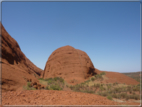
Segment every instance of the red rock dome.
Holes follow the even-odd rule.
[[[74,48],[70,46],[65,46],[57,49],[52,53],[48,59],[48,60],[45,67],[44,71],[41,75],[41,79],[42,78],[46,79],[44,78],[57,77],[61,77],[65,79],[66,80],[77,80],[78,82],[82,80],[82,79],[86,79],[91,76],[95,74],[95,69],[92,62],[89,57],[85,52]]]

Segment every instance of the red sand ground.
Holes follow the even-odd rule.
[[[2,104],[5,105],[117,105],[117,103],[113,101],[111,101],[104,97],[97,95],[90,94],[77,92],[62,91],[44,90],[37,90],[33,91],[28,91],[8,92],[2,93]]]
[[[62,91],[44,90],[36,90],[32,91],[10,91],[2,93],[2,105],[140,105],[140,103],[132,102],[130,101],[122,103],[123,102],[115,102],[107,99],[107,98],[97,95],[85,93],[78,92]]]

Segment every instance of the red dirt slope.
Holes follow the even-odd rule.
[[[44,90],[37,90],[33,91],[24,91],[12,92],[8,92],[2,93],[2,105],[117,105],[117,103],[113,101],[107,99],[107,98],[97,95],[84,93],[76,92],[62,91]]]
[[[26,84],[26,82],[27,79],[32,79],[33,81],[37,81],[37,77],[41,74],[42,70],[37,67],[24,55],[19,46],[17,42],[10,36],[2,25],[1,26],[1,33],[0,40],[2,40],[1,45],[0,47],[2,51],[0,51],[2,68],[2,91],[15,90],[19,90],[17,89],[24,87],[22,86]]]
[[[140,83],[134,79],[127,76],[121,73],[115,72],[102,71],[97,69],[95,69],[95,72],[99,74],[102,72],[105,72],[107,74],[105,75],[107,78],[104,83],[113,83],[117,82],[118,83],[122,83],[123,84],[124,83],[128,85],[136,85]]]

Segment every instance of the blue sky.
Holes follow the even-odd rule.
[[[94,65],[98,69],[107,71],[122,72],[135,72],[141,70],[140,49],[140,2],[2,2],[2,23],[5,28],[8,32],[18,43],[23,53],[37,66],[42,69],[44,69],[47,60],[51,53],[58,48],[67,45],[73,46],[74,48],[79,49],[84,51],[88,54]]]

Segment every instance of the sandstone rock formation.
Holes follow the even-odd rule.
[[[15,90],[19,89],[21,87],[26,84],[27,79],[32,79],[32,81],[37,81],[37,79],[40,75],[42,71],[41,69],[37,67],[24,55],[19,46],[17,42],[10,36],[0,22],[1,28],[0,26],[1,31],[1,35],[0,38],[1,42],[0,47],[1,51],[0,52],[0,61],[2,65],[2,91]]]
[[[74,48],[70,46],[64,46],[59,48],[52,53],[48,59],[48,60],[45,67],[44,71],[41,75],[41,79],[42,78],[46,79],[44,78],[55,77],[61,77],[65,79],[66,81],[70,82],[71,80],[75,80],[76,82],[80,82],[85,79],[86,79],[91,76],[95,74],[95,69],[92,62],[89,57],[85,52]]]

